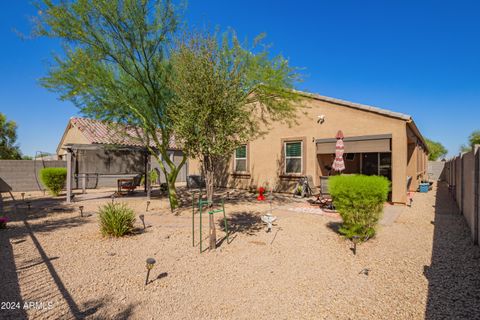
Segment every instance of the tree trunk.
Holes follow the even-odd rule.
[[[172,180],[170,174],[169,175],[168,179],[167,177],[168,194],[170,207],[172,212],[179,206],[177,194],[175,184],[176,177]]]
[[[184,155],[182,160],[180,164],[176,165],[169,157],[168,153],[161,153],[162,157],[159,157],[157,153],[152,152],[152,153],[158,162],[161,170],[164,173],[167,185],[170,208],[172,212],[179,206],[179,204],[175,184],[178,175],[181,169],[185,163],[187,159],[186,155]],[[163,161],[169,166],[171,172],[168,172],[166,167]]]
[[[206,191],[207,196],[207,200],[213,203],[214,189],[214,172],[211,170],[205,172]]]
[[[209,202],[209,210],[212,210],[213,203],[214,187],[214,170],[213,159],[208,156],[203,156],[203,166],[205,178],[206,186],[207,199]],[[209,238],[210,250],[216,249],[216,232],[215,225],[214,214],[209,214]]]
[[[165,171],[164,173],[166,177],[166,181],[168,189],[168,194],[170,206],[172,213],[174,209],[178,208],[179,204],[175,185],[176,180],[181,167],[177,167],[169,172]]]

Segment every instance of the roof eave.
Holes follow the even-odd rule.
[[[408,122],[407,120],[407,125],[410,126],[410,127],[415,134],[421,141],[422,142],[427,153],[429,152],[428,146],[425,139],[421,133],[413,119],[414,118],[410,118]]]
[[[368,105],[361,104],[335,98],[320,95],[315,93],[311,93],[297,90],[293,90],[298,94],[302,96],[314,99],[321,101],[328,102],[368,112],[370,112],[389,117],[406,121],[413,119],[410,115],[400,113],[380,108]]]
[[[61,139],[56,149],[56,154],[58,155],[61,149],[63,149],[62,146],[64,142],[66,136],[71,127],[72,125],[73,127],[72,120],[73,117],[71,117],[68,122]]]

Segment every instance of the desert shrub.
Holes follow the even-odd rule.
[[[134,211],[126,206],[126,204],[118,203],[110,203],[100,207],[99,211],[100,225],[101,233],[105,236],[109,236],[120,237],[127,234],[132,232],[134,227],[135,217]]]
[[[158,182],[158,174],[157,170],[153,169],[149,172],[150,184],[157,184]],[[140,183],[142,186],[145,182],[145,175],[142,175],[141,181]]]
[[[61,168],[55,167],[57,168],[45,168],[41,169],[40,174],[40,178],[42,182],[53,196],[58,196],[65,185],[67,176],[67,172],[66,168]]]
[[[340,227],[339,232],[349,239],[356,237],[361,241],[365,241],[375,235],[376,230],[376,226],[383,212],[383,205],[387,199],[390,188],[390,183],[387,178],[379,176],[351,175],[332,176],[329,181],[329,188],[335,208],[340,214],[343,220],[342,226]]]

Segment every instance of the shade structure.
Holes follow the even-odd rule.
[[[337,140],[335,148],[335,159],[333,163],[332,168],[334,171],[342,172],[341,171],[345,170],[345,165],[343,157],[344,151],[344,144],[343,140],[344,138],[343,131],[339,130],[336,136]]]

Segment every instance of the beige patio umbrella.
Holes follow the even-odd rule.
[[[337,140],[335,150],[335,159],[331,168],[335,171],[341,172],[341,171],[345,170],[345,165],[343,157],[344,151],[344,143],[343,141],[344,137],[343,133],[340,129],[337,133],[336,138]]]

